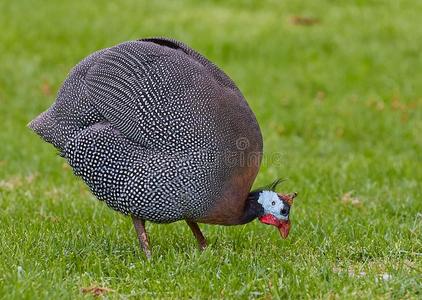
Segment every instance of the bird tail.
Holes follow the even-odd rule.
[[[85,78],[86,74],[97,58],[99,58],[104,50],[102,50],[92,54],[83,60],[76,66],[72,70],[62,86],[57,96],[56,101],[49,109],[42,113],[28,124],[28,127],[38,134],[43,140],[54,145],[59,150],[63,152],[66,145],[75,135],[86,127],[104,120],[103,116],[97,112],[88,99],[86,95]]]
[[[51,108],[46,111],[42,113],[26,125],[31,129],[37,134],[45,141],[52,144],[60,150],[63,150],[65,143],[66,143],[64,134],[67,128],[63,128],[63,125],[58,122],[56,118],[54,118],[54,113]]]
[[[102,115],[98,114],[89,103],[83,99],[79,99],[72,103],[76,105],[71,109],[64,109],[71,106],[72,99],[59,97],[58,101],[46,111],[42,113],[29,123],[28,127],[36,133],[45,141],[54,145],[62,154],[67,143],[75,137],[80,132],[87,127],[105,120]]]

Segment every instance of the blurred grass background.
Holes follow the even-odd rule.
[[[420,298],[422,286],[422,204],[421,193],[422,171],[422,1],[397,1],[331,1],[327,0],[289,1],[65,1],[6,1],[0,3],[0,299],[71,298],[90,297],[89,287],[106,287],[105,296],[112,298],[325,298]],[[183,41],[216,63],[237,83],[256,114],[264,136],[265,157],[256,185],[266,184],[278,176],[290,178],[282,187],[283,191],[298,191],[300,196],[291,214],[293,226],[288,240],[281,240],[276,230],[255,222],[238,227],[201,226],[211,246],[200,254],[187,226],[182,222],[169,225],[148,225],[153,247],[153,262],[146,262],[140,253],[130,220],[112,211],[93,198],[53,149],[26,128],[26,124],[54,101],[55,94],[70,68],[93,51],[125,41],[151,36],[167,36]]]

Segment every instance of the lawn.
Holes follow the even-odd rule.
[[[5,1],[0,3],[0,299],[74,299],[92,297],[92,287],[105,288],[97,291],[112,299],[201,298],[210,299],[347,298],[422,298],[422,1],[396,1],[322,1],[206,1],[62,1]],[[275,229],[255,221],[246,225],[231,227],[200,225],[211,246],[201,254],[197,249],[195,240],[184,222],[162,225],[148,223],[154,259],[147,261],[139,250],[130,219],[111,210],[92,196],[81,180],[77,178],[51,145],[44,143],[25,125],[53,102],[57,91],[71,67],[93,51],[125,41],[149,36],[168,36],[184,41],[216,63],[238,84],[256,115],[263,133],[265,157],[255,186],[265,185],[278,177],[290,178],[280,186],[283,192],[296,191],[300,194],[291,212],[292,228],[288,240],[282,240]]]

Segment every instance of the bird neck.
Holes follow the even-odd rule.
[[[244,224],[250,222],[256,218],[261,217],[264,213],[264,209],[260,203],[258,203],[258,200],[260,192],[252,192],[250,193],[249,193],[247,198],[245,202],[244,212],[242,217],[241,218],[241,223],[239,224]]]

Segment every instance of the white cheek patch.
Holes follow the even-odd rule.
[[[286,219],[288,218],[282,216],[280,212],[284,207],[284,205],[282,201],[281,201],[276,193],[271,191],[262,191],[259,197],[257,202],[261,204],[261,205],[264,209],[264,213],[267,214],[271,214],[275,216],[276,218],[281,219]]]

